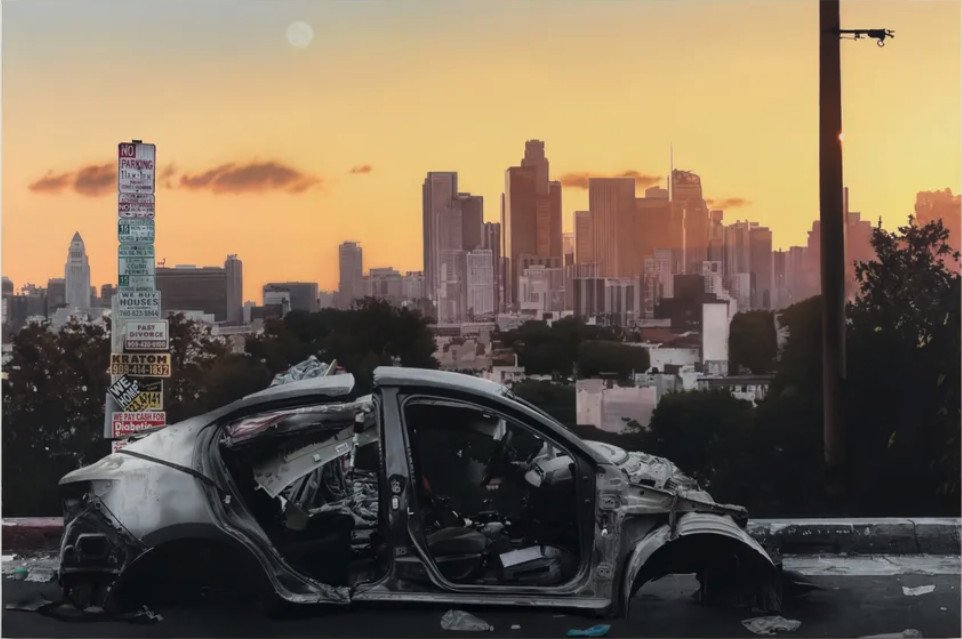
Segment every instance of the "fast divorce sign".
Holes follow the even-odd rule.
[[[147,377],[160,378],[171,377],[171,353],[111,353],[110,375],[127,375],[135,377]]]
[[[126,437],[138,433],[164,427],[166,422],[165,412],[161,411],[124,411],[122,412],[114,412],[111,416],[111,431],[114,438]]]
[[[169,349],[169,327],[168,320],[151,319],[151,320],[126,321],[123,346],[124,350],[137,351],[165,351]]]

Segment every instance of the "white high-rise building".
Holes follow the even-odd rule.
[[[65,267],[65,275],[66,303],[69,308],[85,309],[90,308],[91,297],[90,292],[90,269],[87,255],[86,255],[84,242],[79,233],[75,232],[68,249],[68,255]]]
[[[470,316],[477,317],[494,314],[495,310],[495,295],[494,264],[493,251],[489,249],[473,250],[467,254],[466,268],[467,272],[467,312]]]

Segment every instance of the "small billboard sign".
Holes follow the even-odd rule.
[[[140,320],[126,322],[123,346],[124,350],[141,351],[165,351],[169,349],[169,320]]]
[[[126,288],[119,288],[113,299],[112,306],[114,316],[127,319],[159,317],[161,308],[160,297],[160,292],[154,289],[133,290]]]
[[[133,378],[123,375],[111,384],[108,388],[108,393],[121,411],[130,411],[137,412],[163,410],[163,399],[162,380],[145,380]]]
[[[164,411],[122,411],[111,414],[111,431],[114,438],[126,437],[138,433],[164,427],[166,423],[166,415]]]
[[[122,193],[154,194],[155,186],[155,144],[135,143],[119,143],[118,148],[118,191]]]
[[[129,375],[135,377],[142,377],[165,378],[171,376],[171,353],[111,353],[110,375]]]
[[[153,244],[155,237],[155,229],[154,220],[149,218],[122,218],[118,220],[118,239],[121,244]]]

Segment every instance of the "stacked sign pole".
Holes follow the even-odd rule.
[[[111,330],[110,386],[106,395],[104,436],[114,441],[115,450],[123,446],[129,436],[163,427],[166,422],[163,400],[163,378],[171,376],[171,358],[169,350],[169,325],[167,320],[161,319],[160,292],[156,289],[154,240],[155,236],[155,182],[156,152],[155,145],[136,141],[118,144],[118,288],[112,301]]]

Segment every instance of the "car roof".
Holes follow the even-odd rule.
[[[257,403],[302,396],[309,396],[318,395],[328,397],[340,397],[349,395],[353,389],[355,381],[352,374],[347,373],[320,377],[312,377],[273,386],[267,388],[245,396],[238,402],[247,403]]]
[[[504,386],[489,380],[464,374],[437,370],[405,367],[381,366],[374,369],[374,385],[380,387],[386,386],[409,387],[426,387],[467,392],[480,394],[499,399],[505,399],[507,391]]]

